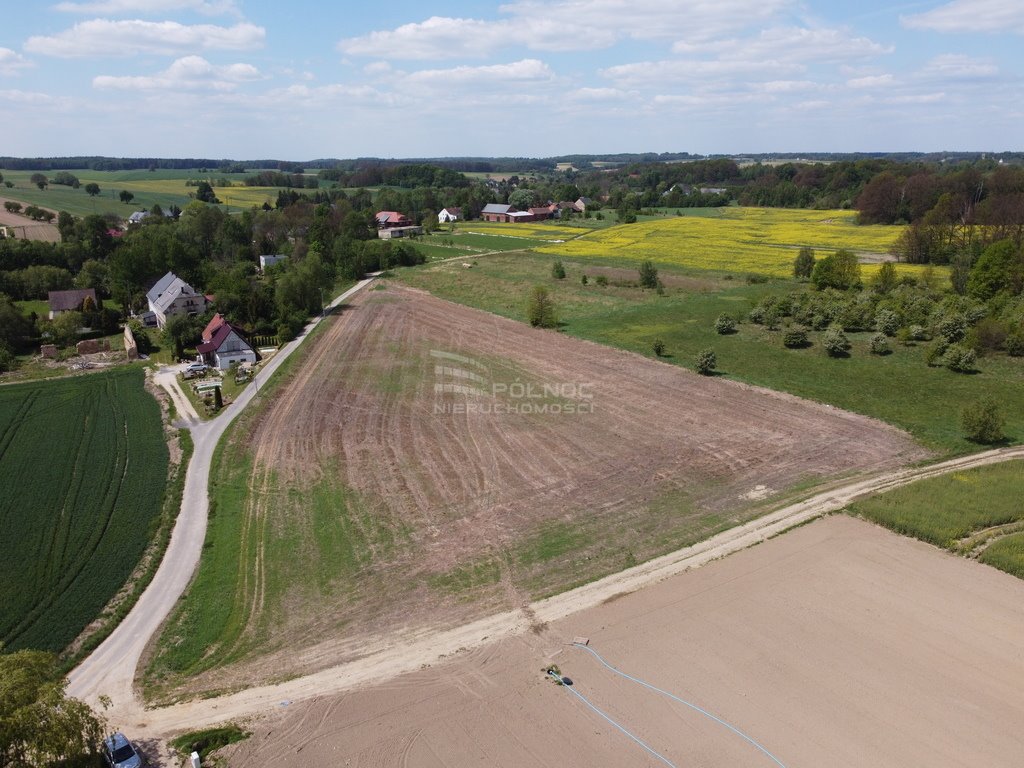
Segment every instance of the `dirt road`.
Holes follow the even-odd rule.
[[[118,722],[129,724],[137,719],[143,708],[133,689],[135,671],[146,644],[172,609],[191,579],[199,560],[206,531],[208,508],[208,477],[214,449],[227,427],[256,394],[258,383],[269,378],[303,341],[310,330],[320,322],[319,317],[295,340],[283,346],[256,378],[222,414],[212,421],[190,425],[194,446],[194,452],[187,472],[181,511],[175,525],[167,551],[153,580],[129,614],[113,633],[69,675],[69,694],[96,705],[101,695],[109,696]],[[336,306],[372,282],[371,278],[360,282],[333,301],[331,307]]]
[[[183,366],[165,366],[158,369],[153,380],[167,392],[180,418],[184,420],[185,426],[193,426],[201,421],[199,416],[191,402],[180,387],[177,376]]]
[[[273,710],[287,703],[335,694],[363,686],[376,685],[469,650],[480,648],[522,634],[541,623],[558,621],[590,608],[659,583],[684,572],[749,547],[844,506],[861,497],[905,485],[916,480],[1024,456],[1024,446],[1014,446],[950,460],[922,468],[899,470],[830,489],[716,536],[708,540],[555,597],[532,604],[527,610],[510,611],[443,632],[426,631],[398,642],[391,638],[380,638],[379,649],[361,659],[305,677],[275,685],[253,688],[231,695],[144,712],[136,701],[116,714],[146,736],[162,736]]]

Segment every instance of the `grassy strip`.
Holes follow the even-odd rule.
[[[849,513],[878,523],[898,533],[920,539],[952,551],[967,554],[962,542],[978,532],[991,527],[1024,521],[1024,505],[1021,500],[1024,489],[1024,461],[1017,460],[986,466],[920,481],[857,503],[848,508]],[[995,540],[977,556],[979,560],[1024,579],[1024,534],[1016,533]]]
[[[189,732],[170,740],[169,745],[187,759],[193,751],[198,753],[203,765],[213,752],[231,744],[241,741],[249,737],[250,733],[233,724]]]
[[[847,334],[854,346],[848,358],[829,358],[820,347],[821,333],[810,332],[811,346],[805,349],[785,349],[780,332],[741,322],[736,333],[721,336],[714,331],[715,320],[721,313],[743,318],[762,297],[802,289],[794,280],[774,280],[757,285],[690,270],[659,267],[666,287],[663,297],[628,284],[636,275],[637,262],[626,259],[563,259],[568,277],[558,281],[550,276],[552,257],[524,252],[489,256],[469,270],[456,263],[426,265],[401,272],[399,280],[444,298],[525,322],[528,290],[536,283],[549,288],[565,333],[653,357],[652,342],[660,338],[667,347],[663,361],[692,368],[698,351],[711,347],[717,354],[719,371],[732,378],[798,395],[878,418],[905,429],[929,447],[948,454],[974,452],[978,447],[961,436],[959,407],[981,396],[990,396],[1002,404],[1010,437],[1024,437],[1024,363],[1001,355],[981,358],[979,373],[969,376],[926,366],[924,345],[894,345],[892,354],[883,357],[869,354],[871,332]],[[628,270],[629,280],[613,277],[607,286],[596,285],[594,277],[610,270]],[[588,274],[588,285],[581,285],[581,275]]]

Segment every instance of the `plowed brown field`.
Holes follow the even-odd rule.
[[[555,593],[701,539],[755,515],[780,494],[831,477],[882,469],[925,457],[906,434],[880,422],[797,398],[686,370],[446,302],[416,290],[390,284],[361,294],[314,344],[292,381],[278,393],[246,437],[253,460],[246,531],[261,530],[246,574],[251,636],[274,653],[213,674],[210,684],[233,685],[276,674],[305,672],[377,649],[394,631],[452,623]],[[308,510],[330,508],[331,488],[344,499],[343,542],[328,552],[302,546],[300,562],[289,561],[287,599],[275,602],[275,538],[317,540],[325,523]],[[345,545],[351,565],[343,574],[331,567]],[[299,581],[322,579],[316,594],[299,589]]]

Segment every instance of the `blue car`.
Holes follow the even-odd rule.
[[[122,733],[118,732],[105,739],[104,746],[105,757],[111,768],[140,768],[144,765],[142,757],[131,742]]]

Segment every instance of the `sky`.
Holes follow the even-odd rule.
[[[303,160],[330,157],[548,156],[628,152],[689,152],[699,154],[889,151],[1020,151],[1024,101],[1024,0],[938,0],[892,4],[868,0],[554,0],[370,2],[290,0],[5,0],[0,27],[0,156],[94,155]]]

